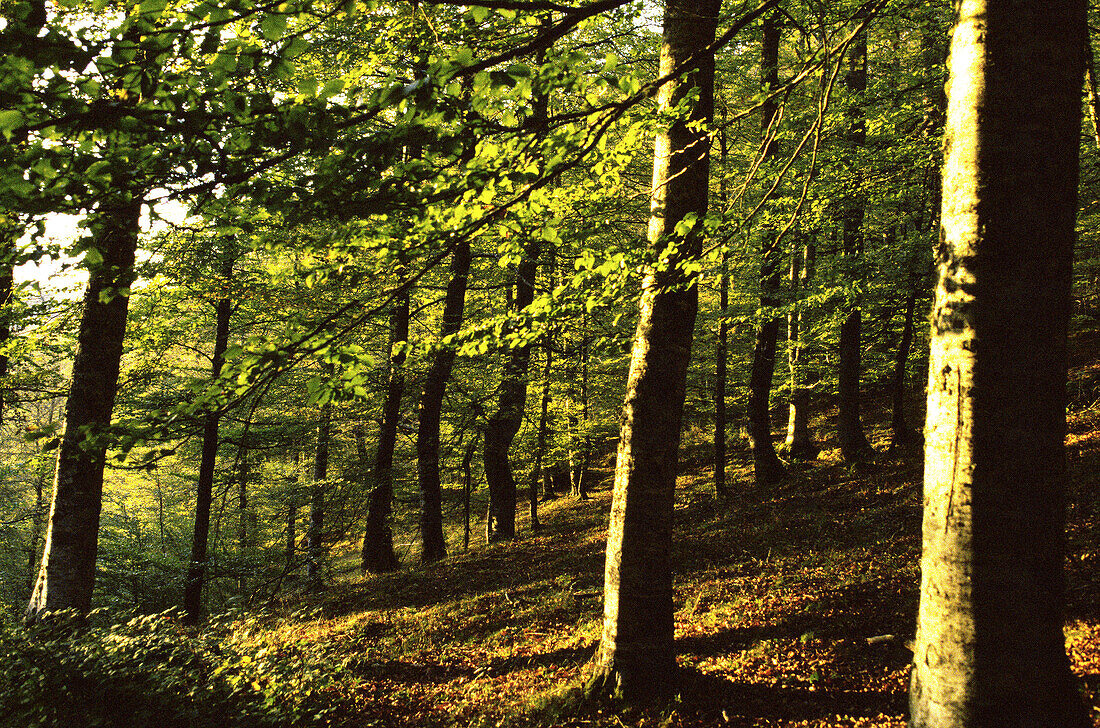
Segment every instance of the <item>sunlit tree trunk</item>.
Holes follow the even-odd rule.
[[[791,255],[790,272],[792,308],[788,315],[788,360],[790,380],[790,399],[788,405],[788,419],[785,449],[788,457],[796,459],[814,459],[820,450],[814,442],[809,426],[809,406],[811,398],[810,389],[806,383],[806,347],[804,339],[807,338],[808,316],[804,306],[798,302],[799,287],[808,286],[813,276],[815,246],[811,240],[802,251],[796,249]]]
[[[777,242],[777,231],[770,225],[764,225],[761,230],[760,300],[763,316],[756,333],[750,377],[747,410],[747,432],[753,457],[756,484],[768,484],[778,482],[785,474],[785,468],[777,456],[772,438],[770,410],[770,395],[774,374],[780,319],[772,310],[778,305],[781,254]],[[778,87],[778,53],[780,38],[777,13],[769,12],[763,20],[762,37],[761,73],[766,90]],[[775,99],[768,99],[762,107],[762,131],[765,141],[764,161],[768,162],[778,154],[778,144],[773,127],[778,109]]]
[[[697,227],[685,237],[675,232],[676,225],[690,215],[704,216],[707,210],[710,136],[697,125],[709,123],[713,108],[713,54],[704,49],[712,42],[720,1],[667,0],[659,72],[663,76],[691,58],[696,70],[662,85],[658,98],[659,109],[669,111],[695,87],[699,92],[688,119],[682,118],[657,131],[648,239],[657,256],[643,279],[639,321],[634,338],[618,451],[606,555],[603,632],[588,690],[590,695],[616,694],[633,703],[668,694],[675,689],[676,662],[673,641],[673,610],[670,554],[673,507],[680,429],[698,294],[695,276],[682,267],[700,256],[701,238]]]
[[[190,560],[185,582],[183,605],[187,621],[193,624],[201,617],[202,593],[205,581],[213,485],[219,440],[218,434],[221,416],[220,412],[212,411],[205,414],[199,470],[196,489],[196,508]],[[228,343],[229,329],[232,306],[229,297],[224,297],[217,303],[216,312],[215,339],[211,366],[212,380],[216,381],[221,372]],[[227,284],[232,275],[232,262],[222,268]]]
[[[84,613],[90,609],[95,577],[99,519],[101,510],[106,436],[116,395],[129,298],[128,291],[133,278],[141,200],[125,197],[100,204],[91,223],[94,246],[103,262],[92,267],[86,287],[66,409],[64,430],[59,448],[43,555],[36,583],[25,617],[32,622],[45,612],[72,608]]]
[[[939,277],[932,317],[925,455],[922,579],[911,693],[912,728],[1047,728],[1089,725],[1069,669],[1063,635],[1066,370],[1078,170],[1085,3],[1081,0],[1063,2],[966,0],[960,3],[951,49],[942,202],[942,241],[936,252]]]
[[[406,357],[404,345],[408,338],[410,313],[408,292],[404,291],[398,296],[391,314],[391,335],[387,391],[380,424],[379,441],[374,466],[374,484],[369,498],[367,524],[361,552],[361,569],[375,573],[391,571],[400,568],[394,549],[390,519],[393,497],[393,460],[401,402],[405,386],[404,362]]]
[[[858,298],[850,303],[850,307],[841,325],[838,358],[838,438],[844,460],[848,462],[859,461],[874,453],[864,433],[860,412],[860,392],[862,337],[862,301]],[[852,156],[861,154],[866,141],[866,121],[863,107],[867,84],[867,43],[865,30],[858,34],[849,51],[849,67],[843,82],[849,95],[848,126],[845,136]],[[842,221],[843,254],[848,263],[849,274],[856,279],[857,288],[861,287],[859,264],[864,252],[864,234],[865,198],[861,189],[862,175],[858,168],[853,172],[856,190],[845,200]],[[856,18],[863,18],[862,11]]]
[[[446,556],[446,548],[443,529],[441,478],[440,473],[440,434],[441,412],[447,384],[450,378],[456,356],[456,348],[446,339],[459,332],[463,319],[463,312],[471,259],[470,241],[464,239],[454,251],[442,317],[441,346],[434,352],[429,370],[426,374],[420,404],[416,445],[419,483],[422,495],[421,530],[422,547],[421,560],[425,562],[438,561]]]

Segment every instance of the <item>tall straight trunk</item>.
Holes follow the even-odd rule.
[[[591,455],[592,451],[590,399],[589,394],[590,370],[589,364],[590,354],[590,343],[587,312],[582,312],[582,333],[580,357],[581,361],[580,392],[580,419],[573,418],[572,423],[581,427],[580,450],[574,464],[570,465],[570,478],[573,491],[581,500],[587,499],[590,486]]]
[[[552,339],[548,331],[543,338],[544,365],[543,372],[542,392],[540,400],[540,413],[535,453],[535,461],[529,477],[529,511],[532,531],[537,531],[541,526],[538,519],[538,484],[543,475],[546,448],[548,439],[548,421],[550,397],[550,388],[553,360]]]
[[[873,452],[864,432],[860,412],[860,394],[862,331],[861,298],[857,292],[856,299],[849,303],[850,307],[841,326],[838,356],[838,438],[844,460],[850,463],[863,460]],[[844,79],[844,85],[849,95],[848,108],[849,121],[845,136],[850,155],[859,156],[866,142],[866,122],[863,108],[867,84],[867,42],[865,29],[854,39],[849,52],[849,67]],[[842,221],[843,253],[848,263],[849,276],[861,276],[858,264],[863,255],[864,245],[863,223],[865,214],[865,198],[861,190],[862,176],[858,169],[853,171],[855,191],[845,200]],[[863,19],[862,11],[856,18]]]
[[[6,346],[12,334],[12,311],[13,279],[17,240],[21,230],[19,225],[0,223],[0,348]],[[9,358],[6,353],[0,353],[0,422],[3,422],[3,417],[8,403],[7,388],[7,377],[9,365]]]
[[[815,252],[813,241],[807,243],[803,251],[794,250],[791,257],[790,275],[792,298],[792,308],[788,315],[788,355],[790,395],[788,421],[785,448],[788,457],[795,459],[814,459],[820,450],[814,442],[809,426],[810,389],[806,386],[805,357],[806,348],[802,340],[808,327],[805,320],[807,313],[798,300],[798,290],[809,283],[812,278]]]
[[[913,275],[910,282],[910,290],[906,300],[902,332],[897,352],[891,385],[892,403],[891,432],[891,450],[902,449],[919,440],[919,436],[909,425],[906,419],[904,410],[906,395],[906,367],[910,354],[914,332],[916,302],[919,295],[920,275]]]
[[[1086,62],[1085,68],[1086,78],[1086,88],[1088,104],[1094,140],[1098,148],[1100,148],[1100,103],[1098,99],[1095,62],[1089,29],[1086,24],[1085,31],[1084,50]]]
[[[696,276],[684,270],[684,264],[697,260],[701,251],[701,230],[693,229],[684,237],[674,230],[688,214],[703,218],[707,210],[710,136],[703,128],[713,116],[714,57],[707,47],[713,41],[720,0],[667,0],[659,72],[663,76],[690,60],[696,67],[688,74],[662,84],[658,97],[659,110],[668,113],[695,87],[699,93],[688,118],[681,118],[658,130],[655,145],[650,217],[648,235],[655,262],[643,278],[639,320],[634,339],[618,449],[605,566],[603,632],[588,690],[589,694],[617,694],[631,703],[668,695],[675,690],[676,661],[673,640],[673,599],[671,569],[671,534],[679,439],[693,331],[698,305]]]
[[[90,610],[94,585],[107,432],[115,399],[126,325],[129,287],[133,279],[141,200],[125,197],[100,204],[92,221],[93,244],[103,261],[92,268],[86,288],[69,391],[65,409],[65,423],[58,454],[43,554],[36,583],[25,616],[32,622],[45,612],[72,608],[83,614]]]
[[[925,455],[922,579],[911,691],[911,727],[918,728],[1089,726],[1069,668],[1063,637],[1066,372],[1077,189],[1085,1],[1062,2],[966,0],[960,3],[952,41],[942,200],[942,237],[936,253],[939,279],[932,316]]]
[[[322,569],[325,558],[324,537],[325,505],[325,482],[327,477],[331,436],[332,400],[328,399],[322,406],[319,415],[317,440],[311,489],[310,518],[307,536],[307,582],[310,587],[317,588],[321,586],[322,578]],[[326,365],[326,373],[331,377],[333,369],[331,365]]]
[[[440,473],[440,440],[441,412],[447,384],[452,372],[456,354],[454,347],[447,339],[457,334],[462,325],[464,304],[471,261],[470,241],[462,241],[454,251],[443,312],[440,348],[435,351],[425,381],[420,403],[416,445],[419,484],[422,495],[421,530],[422,549],[420,558],[424,562],[438,561],[446,556],[446,545],[443,529],[441,478]]]
[[[26,596],[29,597],[33,590],[38,565],[39,545],[44,517],[45,497],[45,490],[49,473],[44,463],[38,466],[38,472],[34,480],[35,498],[34,509],[31,516],[31,532],[28,544],[28,559],[26,579]]]
[[[201,614],[202,594],[205,580],[213,486],[217,453],[219,446],[218,432],[221,414],[212,410],[205,415],[197,486],[196,508],[190,561],[185,581],[183,605],[187,622],[196,624]],[[211,379],[216,381],[221,372],[228,343],[229,327],[232,310],[231,300],[227,297],[219,300],[216,309],[216,322],[215,339],[211,367]],[[232,275],[232,263],[230,260],[222,271],[227,283]]]
[[[406,356],[403,344],[409,339],[409,295],[407,289],[396,299],[391,316],[391,342],[387,391],[383,409],[373,475],[374,485],[369,498],[367,525],[362,545],[361,566],[362,570],[378,573],[396,570],[400,565],[394,551],[392,531],[389,523],[393,498],[393,460],[401,402],[405,386],[404,363]]]
[[[463,504],[464,529],[463,544],[463,551],[469,550],[471,531],[471,505],[472,483],[472,461],[477,448],[478,437],[475,435],[467,446],[462,462],[463,484],[464,497]]]
[[[719,279],[719,319],[716,348],[714,405],[715,403],[715,423],[713,436],[714,450],[714,491],[716,499],[721,500],[728,497],[728,488],[726,482],[727,432],[728,424],[726,411],[728,359],[728,339],[729,251],[723,247],[721,257]],[[719,189],[719,200],[723,210],[727,205],[726,183],[726,166],[728,155],[728,145],[723,113],[722,119],[723,123],[719,136],[721,167]]]
[[[242,565],[238,578],[238,590],[242,595],[247,591],[248,583],[247,570],[244,566],[244,560],[249,551],[250,544],[249,539],[251,530],[250,526],[248,494],[249,468],[248,454],[243,445],[238,455],[239,460],[238,481],[238,554]]]
[[[780,318],[772,313],[778,303],[781,252],[777,246],[777,231],[769,225],[761,230],[760,300],[764,318],[756,332],[750,377],[747,407],[747,432],[753,457],[755,481],[758,485],[778,482],[785,474],[785,470],[776,453],[772,439],[770,408],[770,395],[774,374]],[[762,31],[761,71],[765,89],[778,88],[778,54],[780,35],[777,11],[765,14]],[[762,131],[765,141],[764,162],[768,162],[778,154],[778,142],[773,129],[778,109],[776,101],[769,99],[762,105]]]
[[[490,499],[486,531],[489,542],[507,541],[515,537],[515,514],[517,503],[517,489],[509,457],[510,446],[521,425],[527,396],[527,371],[531,349],[529,345],[507,350],[503,366],[496,412],[490,417],[486,426],[483,455],[485,473]],[[534,285],[540,246],[538,242],[531,242],[525,251],[524,258],[517,267],[514,286],[513,310],[520,311],[532,303],[534,296]]]

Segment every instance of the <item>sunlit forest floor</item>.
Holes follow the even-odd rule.
[[[300,597],[287,598],[296,616],[270,616],[263,639],[268,645],[317,646],[342,670],[331,689],[338,722],[362,726],[464,725],[661,726],[904,726],[910,653],[917,604],[920,515],[920,455],[879,456],[873,465],[855,472],[842,465],[835,444],[826,440],[820,459],[797,467],[778,487],[754,488],[748,451],[737,449],[732,460],[733,499],[720,509],[711,498],[711,467],[688,451],[676,506],[676,635],[683,675],[681,698],[669,706],[647,713],[619,713],[573,700],[599,638],[604,534],[609,503],[610,461],[591,500],[564,497],[541,505],[542,529],[534,535],[522,519],[517,543],[473,549],[433,566],[412,566],[388,576],[359,577],[352,554],[337,559],[337,582],[302,611]],[[1100,334],[1078,335],[1070,384],[1073,403],[1068,440],[1072,485],[1069,519],[1067,640],[1072,662],[1100,725],[1100,549],[1095,482],[1100,458]],[[867,419],[876,449],[886,452],[885,408],[870,406]],[[823,411],[818,432],[830,431]]]

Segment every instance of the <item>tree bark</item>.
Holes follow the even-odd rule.
[[[713,115],[714,54],[705,50],[713,40],[720,1],[667,0],[659,72],[662,76],[692,58],[695,70],[660,87],[658,109],[668,113],[695,87],[700,91],[689,118],[680,118],[658,131],[655,144],[649,235],[655,262],[643,279],[639,321],[634,340],[618,450],[605,567],[603,632],[587,693],[617,695],[632,703],[669,695],[675,688],[676,663],[673,639],[673,607],[670,551],[677,455],[693,329],[698,306],[698,291],[694,275],[684,270],[684,264],[697,259],[701,250],[701,231],[694,227],[685,238],[674,230],[688,215],[706,216],[710,138],[704,127]]]
[[[389,521],[392,509],[393,493],[393,461],[401,401],[405,386],[404,362],[406,357],[404,346],[409,334],[409,295],[406,290],[396,299],[391,316],[391,342],[387,391],[380,425],[379,442],[374,465],[374,485],[369,499],[367,525],[362,547],[361,569],[375,573],[394,571],[400,566],[393,547],[393,537]]]
[[[932,316],[925,455],[922,579],[911,691],[911,727],[918,728],[1089,726],[1069,668],[1063,637],[1066,372],[1078,168],[1085,3],[1081,0],[1062,2],[965,0],[960,3],[952,41],[942,200],[942,241],[936,251],[939,279]]]
[[[891,450],[901,450],[919,441],[919,435],[909,425],[905,416],[906,368],[910,353],[913,339],[916,302],[919,294],[920,276],[915,274],[910,281],[910,291],[907,297],[901,338],[898,347],[892,381]]]
[[[753,458],[755,482],[759,485],[772,484],[782,479],[786,472],[776,453],[772,439],[770,408],[770,393],[773,380],[780,320],[772,311],[779,304],[780,258],[776,229],[766,224],[761,231],[760,300],[764,318],[757,329],[753,353],[747,408],[747,432]],[[763,19],[761,70],[765,91],[778,87],[778,54],[780,35],[776,12],[769,12]],[[778,142],[772,129],[778,110],[775,100],[769,99],[762,105],[762,132],[765,142],[764,163],[772,160],[778,153]]]
[[[454,251],[444,306],[440,347],[434,353],[425,381],[419,409],[418,431],[416,444],[419,482],[422,495],[421,532],[422,547],[421,560],[426,563],[440,560],[446,556],[446,545],[443,529],[441,478],[440,473],[440,438],[441,412],[447,384],[452,372],[456,354],[455,346],[447,339],[458,333],[461,327],[471,259],[470,241],[462,241]]]
[[[810,388],[806,386],[805,364],[804,360],[806,348],[802,338],[807,327],[804,320],[807,315],[805,310],[798,300],[798,291],[803,284],[808,284],[812,278],[814,262],[814,244],[808,241],[803,252],[796,251],[792,253],[790,271],[792,298],[792,308],[788,316],[788,361],[790,376],[790,391],[789,410],[785,450],[789,458],[813,460],[820,450],[813,440],[809,425]]]
[[[12,309],[13,281],[16,245],[21,229],[19,225],[12,223],[0,222],[0,349],[6,346],[12,334]],[[7,378],[10,358],[0,350],[0,423],[2,423],[9,399],[8,395]]]
[[[219,446],[218,433],[221,415],[217,410],[205,414],[200,463],[196,491],[196,506],[191,555],[185,582],[183,605],[187,623],[196,624],[200,617],[202,605],[202,592],[205,580],[213,486],[217,453]],[[224,363],[224,356],[228,345],[229,327],[232,308],[231,300],[227,296],[219,300],[216,309],[215,339],[211,367],[211,380],[217,381]],[[232,275],[232,262],[229,258],[222,271],[228,285]]]
[[[331,436],[332,402],[331,397],[322,405],[319,415],[317,440],[311,489],[310,520],[307,535],[307,585],[314,590],[322,586],[322,569],[325,558],[324,538],[325,504],[325,483],[327,476]],[[326,374],[331,378],[333,371],[332,365],[325,365]]]
[[[857,292],[856,300],[850,302],[848,312],[841,326],[838,357],[838,438],[844,460],[850,463],[861,461],[874,453],[865,435],[860,414],[860,393],[862,334],[861,298]],[[859,155],[866,142],[866,122],[863,108],[867,82],[867,42],[865,29],[853,41],[849,55],[849,67],[843,82],[849,94],[849,122],[845,137],[852,155]],[[858,286],[862,285],[859,263],[863,255],[864,243],[863,223],[865,212],[865,199],[861,190],[862,176],[857,169],[853,173],[856,191],[846,200],[842,218],[843,253],[849,264],[848,269]],[[857,19],[863,19],[862,12],[857,15]]]
[[[530,345],[512,348],[505,354],[496,412],[490,417],[486,427],[484,445],[484,469],[490,497],[489,512],[486,530],[488,541],[493,542],[512,540],[515,536],[515,514],[517,503],[517,488],[509,458],[509,449],[521,425],[526,402],[527,388],[527,371],[531,349]],[[523,259],[517,267],[514,286],[513,311],[521,311],[533,302],[534,284],[540,247],[537,241],[528,245]]]
[[[58,453],[44,551],[35,588],[24,616],[32,622],[46,612],[72,608],[83,614],[90,610],[95,573],[107,435],[116,394],[127,316],[129,287],[133,279],[141,200],[125,197],[101,204],[91,225],[95,248],[103,262],[90,267],[65,413],[65,424]]]

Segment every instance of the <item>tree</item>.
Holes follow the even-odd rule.
[[[661,78],[690,70],[662,84],[657,101],[661,112],[681,114],[659,129],[656,135],[648,238],[655,257],[643,280],[639,320],[634,339],[618,449],[605,566],[603,631],[588,694],[616,694],[631,702],[668,694],[674,683],[676,665],[673,641],[673,610],[670,554],[673,506],[680,430],[693,328],[698,306],[696,277],[685,267],[701,255],[701,221],[707,211],[710,138],[704,127],[712,118],[714,62],[712,47],[720,1],[667,0],[659,70]],[[693,91],[698,94],[692,102],[685,102]],[[681,103],[691,111],[684,115]]]
[[[936,252],[939,277],[932,317],[927,423],[921,593],[911,690],[911,726],[918,728],[1087,726],[1071,676],[1063,640],[1063,583],[1067,330],[1071,306],[1071,268],[1074,248],[1085,2],[998,2],[967,0],[959,4],[950,56],[942,213],[943,239]]]

